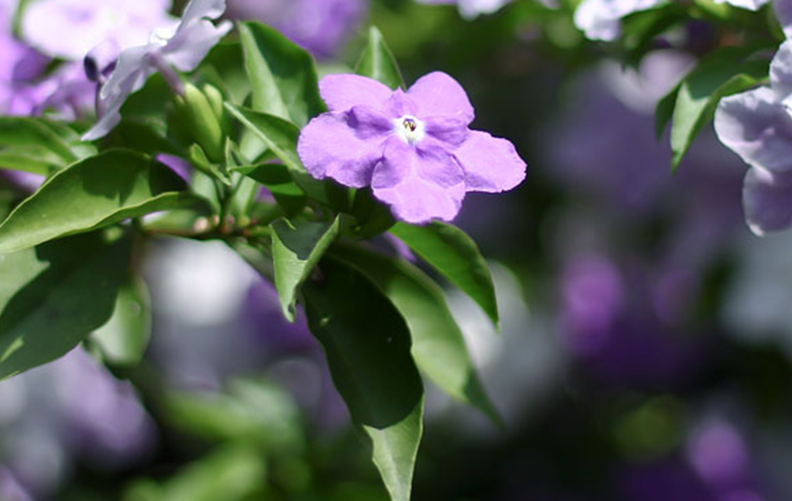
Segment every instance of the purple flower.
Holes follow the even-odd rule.
[[[618,38],[620,34],[620,20],[628,15],[653,8],[668,3],[667,0],[585,0],[579,4],[574,15],[574,24],[584,32],[586,37],[592,40],[612,41]],[[716,3],[727,3],[733,6],[755,11],[770,0],[715,0]]]
[[[227,16],[234,19],[257,19],[273,26],[289,38],[317,56],[324,57],[332,56],[359,26],[366,12],[367,2],[363,0],[229,0]]]
[[[172,25],[176,22],[168,13],[171,5],[171,0],[147,0],[143,1],[111,0],[38,0],[26,8],[22,23],[22,33],[25,40],[45,54],[69,60],[79,61],[95,46],[110,39],[122,47],[146,44],[151,30]]]
[[[517,186],[524,178],[526,165],[518,155],[512,143],[484,132],[467,129],[474,117],[474,112],[465,92],[453,78],[443,72],[434,72],[423,77],[405,92],[400,89],[394,91],[372,79],[355,75],[330,75],[322,79],[319,90],[330,111],[315,118],[303,129],[299,139],[298,152],[309,173],[319,179],[329,177],[346,186],[356,188],[371,187],[375,197],[390,206],[396,218],[411,223],[422,224],[435,218],[450,221],[457,215],[466,191],[501,192]]]
[[[232,27],[230,22],[223,22],[216,26],[209,20],[220,18],[225,9],[225,0],[192,0],[186,6],[181,20],[175,29],[153,31],[147,44],[124,49],[120,55],[114,71],[101,89],[97,102],[98,123],[82,137],[86,141],[98,139],[109,133],[121,119],[120,110],[129,95],[142,88],[149,76],[158,71],[166,78],[173,87],[179,88],[181,82],[172,67],[185,72],[194,70],[209,51]]]
[[[792,222],[792,116],[788,110],[792,97],[792,40],[781,45],[771,64],[769,85],[721,99],[715,115],[715,130],[720,141],[737,154],[751,167],[746,175],[743,190],[743,204],[747,222],[752,231],[759,235],[788,228]]]

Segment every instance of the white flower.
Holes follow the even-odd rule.
[[[83,140],[90,141],[103,137],[121,120],[120,110],[129,95],[142,88],[149,76],[159,71],[171,85],[178,88],[180,82],[172,67],[184,72],[193,71],[213,46],[230,31],[232,23],[225,21],[216,26],[210,21],[220,17],[225,10],[225,0],[191,0],[185,9],[182,19],[173,30],[157,30],[152,33],[147,44],[122,50],[115,69],[101,89],[97,101],[98,123],[83,136]]]

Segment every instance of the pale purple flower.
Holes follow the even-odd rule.
[[[127,47],[145,44],[152,30],[173,25],[177,21],[168,14],[172,0],[141,0],[137,1],[121,0],[37,0],[26,7],[21,28],[23,38],[34,47],[48,55],[74,61],[80,60],[95,46],[110,39],[122,47]]]
[[[750,167],[745,179],[743,190],[743,204],[747,222],[752,231],[759,235],[788,228],[792,222],[792,152],[792,116],[789,111],[789,106],[792,101],[792,41],[787,41],[781,45],[771,64],[769,86],[764,86],[722,99],[715,114],[715,130],[721,142],[741,157]]]
[[[366,13],[368,3],[364,0],[229,0],[227,15],[233,19],[256,19],[274,27],[296,43],[302,46],[316,56],[327,57],[335,54],[360,25]]]
[[[591,40],[613,41],[619,37],[621,32],[621,19],[633,13],[651,9],[667,3],[669,0],[584,0],[577,8],[574,15],[574,23]],[[733,6],[755,11],[770,0],[714,0],[718,3],[727,3]]]
[[[467,129],[474,117],[474,112],[465,92],[453,78],[443,72],[434,72],[423,77],[405,92],[400,89],[394,91],[372,79],[355,75],[329,75],[320,81],[320,92],[330,111],[313,119],[303,130],[299,138],[298,153],[310,174],[319,179],[329,177],[343,185],[355,188],[371,187],[375,197],[389,206],[395,217],[406,222],[420,224],[435,219],[450,221],[457,215],[466,191],[501,192],[516,187],[524,178],[526,165],[518,155],[512,143],[484,132]]]
[[[191,0],[185,8],[182,19],[174,29],[154,30],[147,44],[123,49],[113,72],[101,89],[97,101],[97,114],[99,118],[98,123],[83,136],[83,140],[95,140],[109,133],[121,119],[120,110],[129,95],[142,88],[148,77],[156,72],[160,72],[172,86],[178,89],[181,83],[173,68],[186,72],[194,70],[213,46],[230,31],[232,24],[226,21],[216,26],[210,21],[220,17],[225,9],[225,0]]]

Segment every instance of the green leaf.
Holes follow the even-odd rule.
[[[66,166],[66,162],[47,147],[35,145],[28,145],[30,146],[11,147],[0,150],[0,168],[4,168],[28,172],[41,175],[48,175],[52,172]]]
[[[706,124],[710,122],[721,98],[747,89],[757,84],[758,80],[768,75],[767,61],[757,60],[744,60],[754,50],[741,47],[726,47],[715,52],[705,59],[684,78],[680,85],[673,114],[673,121],[671,129],[672,171],[676,169],[696,137]]]
[[[340,227],[340,217],[336,217],[332,223],[310,222],[297,221],[293,223],[285,219],[279,219],[271,223],[272,235],[272,251],[275,274],[275,284],[278,291],[283,312],[289,321],[294,321],[294,310],[298,288],[309,276],[327,249],[331,245],[338,235]]]
[[[258,112],[226,103],[226,107],[231,113],[235,117],[258,137],[286,166],[297,185],[310,197],[323,205],[335,208],[339,211],[344,211],[348,209],[349,199],[348,191],[329,180],[322,181],[315,179],[306,171],[297,154],[297,143],[300,132],[299,128],[287,121],[272,115]]]
[[[112,150],[76,163],[54,175],[43,184],[38,191],[18,206],[0,226],[0,253],[12,252],[34,246],[53,239],[102,227],[130,218],[168,209],[177,208],[195,200],[193,196],[183,191],[186,187],[184,181],[167,167],[142,155],[127,150]]]
[[[388,297],[406,321],[412,337],[412,353],[419,368],[436,384],[451,396],[481,410],[498,424],[501,420],[486,394],[480,382],[465,344],[464,338],[448,308],[442,291],[433,281],[417,268],[404,260],[395,260],[356,246],[345,245],[334,247],[332,253],[360,271],[375,284],[382,293]]]
[[[254,495],[264,487],[266,476],[266,464],[254,448],[240,444],[229,444],[186,466],[161,486],[149,480],[138,481],[129,488],[123,497],[123,501],[214,501],[218,500],[229,501],[242,501],[261,498]]]
[[[681,84],[675,86],[671,91],[658,101],[655,110],[655,135],[658,140],[662,138],[665,129],[672,117],[674,112],[674,109]]]
[[[10,254],[0,254],[0,330],[0,380],[63,356],[92,332],[107,322],[114,311],[118,289],[126,276],[131,256],[132,239],[115,228],[114,231],[90,233],[56,241]]]
[[[303,49],[289,40],[276,30],[256,22],[246,22],[239,25],[240,39],[243,47],[246,67],[253,91],[253,109],[289,120],[300,126],[305,125],[309,119],[326,110],[318,90],[318,80],[312,57]]]
[[[266,186],[277,202],[285,211],[289,215],[297,214],[307,204],[307,198],[304,192],[293,180],[286,166],[281,164],[265,163],[260,165],[239,167],[232,169],[232,171],[241,173]]]
[[[304,444],[301,434],[299,409],[289,394],[282,388],[266,381],[235,379],[222,392],[210,391],[168,392],[162,402],[165,418],[168,423],[191,434],[210,440],[221,442],[236,441],[255,444],[268,451],[298,451]]]
[[[69,143],[74,133],[67,128],[52,126],[45,120],[27,117],[15,117],[1,116],[0,121],[0,147],[9,147],[18,148],[37,147],[44,148],[61,159],[64,165],[77,160],[79,156],[75,154]],[[68,131],[72,133],[67,135]]]
[[[417,254],[475,301],[497,326],[499,321],[495,291],[490,272],[474,241],[460,229],[450,224],[436,222],[423,226],[417,226],[399,222],[389,231],[409,246]]]
[[[355,191],[352,212],[359,224],[355,231],[356,234],[364,238],[369,238],[380,234],[391,228],[396,222],[389,208],[384,204],[376,199],[373,195],[370,188],[363,188]]]
[[[399,87],[406,88],[400,71],[393,54],[387,46],[380,31],[375,27],[371,27],[369,31],[367,44],[362,56],[356,68],[356,73],[376,80],[386,85],[392,89],[395,89]]]
[[[361,428],[373,447],[373,461],[378,468],[393,501],[409,501],[414,467],[423,427],[422,419],[424,395],[421,379],[411,355],[409,330],[404,320],[396,309],[367,278],[353,268],[327,257],[319,266],[325,278],[318,282],[308,280],[302,288],[310,330],[323,345],[335,385],[347,404],[354,423]]]
[[[220,181],[228,186],[232,184],[231,178],[225,170],[225,163],[215,163],[210,160],[201,146],[194,144],[189,149],[189,155],[190,163],[195,167],[211,177]]]
[[[150,298],[147,287],[143,281],[129,276],[119,289],[113,314],[109,321],[90,336],[89,340],[98,346],[105,361],[117,366],[135,366],[141,361],[149,342],[151,333],[151,309]]]

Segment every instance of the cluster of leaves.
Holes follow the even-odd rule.
[[[720,99],[766,83],[768,79],[769,57],[785,38],[769,4],[754,12],[704,0],[690,3],[671,3],[630,15],[624,21],[620,47],[622,59],[629,65],[637,64],[648,53],[657,47],[657,37],[675,29],[690,29],[693,34],[689,37],[710,38],[704,43],[699,39],[682,48],[701,56],[698,62],[665,97],[658,102],[655,115],[656,132],[659,139],[670,122],[670,143],[672,151],[672,170],[676,171],[695,139],[711,122]],[[690,22],[698,22],[697,27]]]
[[[374,200],[368,190],[351,190],[309,177],[295,151],[301,126],[326,109],[319,94],[313,58],[273,29],[257,23],[239,24],[239,40],[217,46],[186,84],[184,96],[174,96],[157,76],[125,104],[122,123],[100,144],[80,142],[81,125],[29,118],[0,117],[0,166],[48,176],[39,189],[12,208],[13,196],[2,199],[9,212],[0,229],[0,379],[57,359],[85,340],[111,365],[131,365],[140,361],[150,335],[149,298],[139,274],[140,248],[152,235],[224,241],[277,288],[285,317],[294,320],[296,302],[303,305],[312,332],[324,348],[335,384],[347,404],[354,422],[371,446],[372,456],[394,501],[409,500],[414,464],[422,432],[424,390],[419,370],[446,392],[498,419],[477,378],[461,333],[447,307],[441,288],[422,270],[405,259],[377,252],[370,242],[388,230],[441,275],[472,297],[497,325],[498,315],[490,273],[474,242],[454,225],[436,223],[421,227],[395,222],[387,209]],[[397,63],[374,28],[356,71],[395,88],[403,85]],[[194,169],[189,183],[156,158],[162,153],[187,159]],[[265,187],[273,197],[260,196]]]

